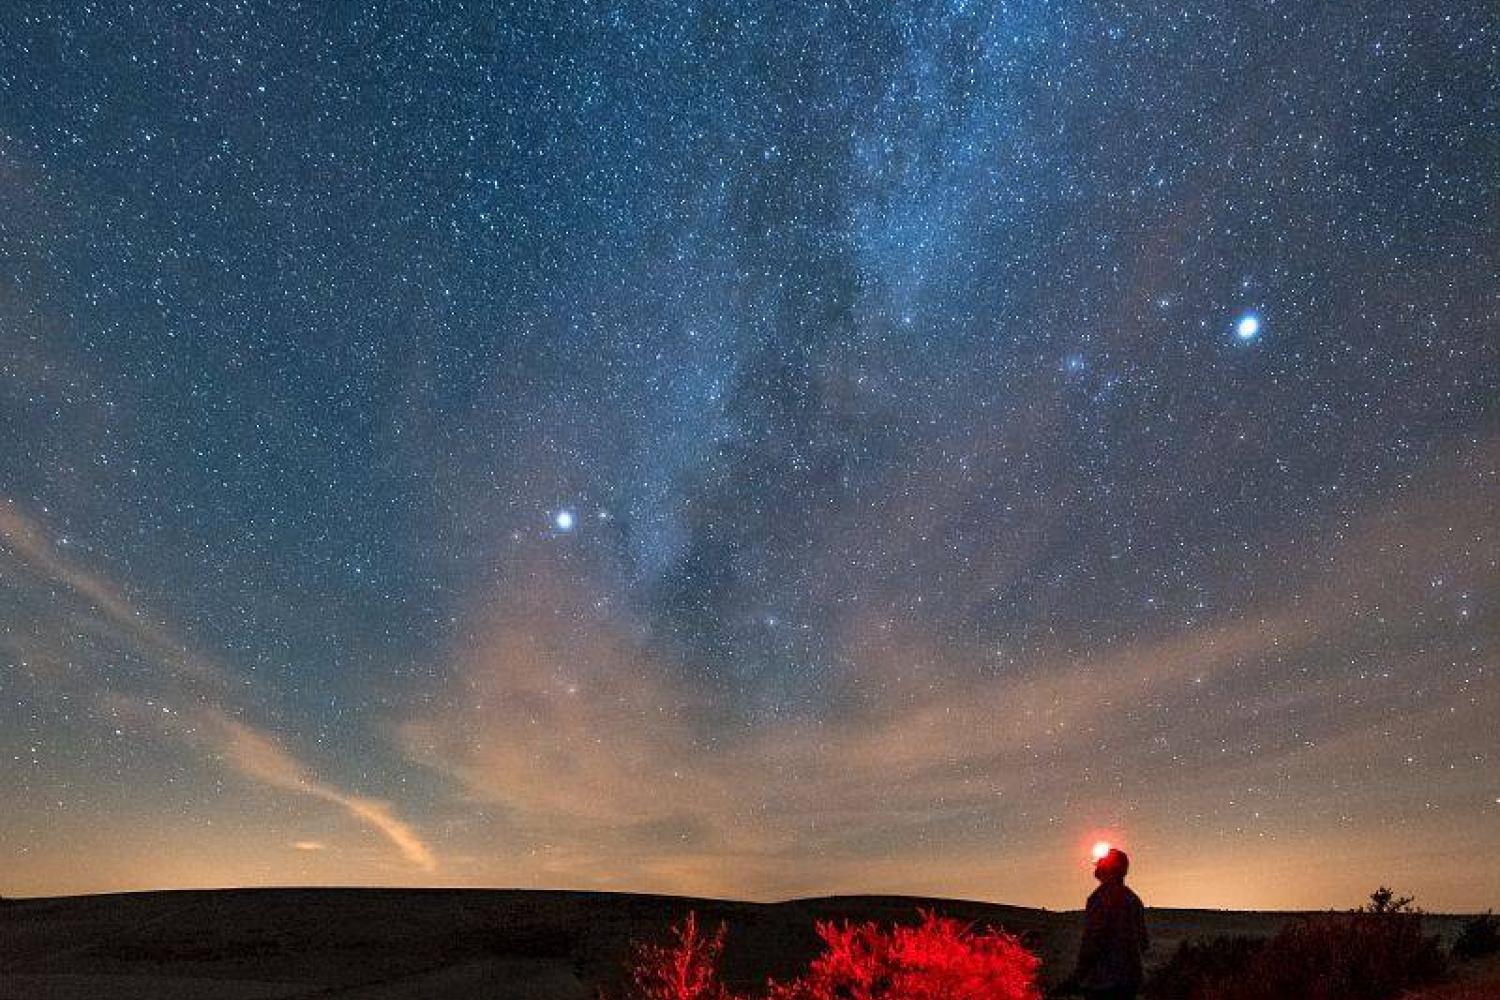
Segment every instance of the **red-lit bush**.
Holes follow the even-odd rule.
[[[924,912],[919,925],[884,928],[874,923],[854,924],[819,923],[816,927],[825,947],[804,976],[787,983],[768,983],[763,995],[769,1000],[1040,1000],[1035,980],[1039,962],[1015,937],[994,929],[975,931],[972,926]],[[635,1000],[736,1000],[718,981],[717,967],[724,940],[723,927],[713,937],[703,937],[691,913],[666,944],[637,946],[632,974]]]
[[[631,968],[632,1000],[735,1000],[719,981],[718,967],[727,931],[722,923],[712,935],[705,935],[699,928],[695,912],[689,912],[682,924],[671,928],[666,943],[640,943],[635,945]]]
[[[839,926],[824,922],[817,927],[826,947],[805,976],[795,982],[772,986],[770,1000],[1033,1000],[1040,996],[1034,983],[1039,962],[1015,937],[994,929],[975,932],[971,926],[924,911],[920,925],[885,929],[873,923]]]

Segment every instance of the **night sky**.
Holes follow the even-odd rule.
[[[1228,907],[1352,907],[1383,882],[1438,910],[1500,905],[1500,154],[1500,15],[1490,3],[1191,2],[1180,7],[1034,0],[463,3],[21,2],[0,22],[0,892],[16,895],[189,886],[296,884],[538,886],[776,898],[840,891],[949,895],[1061,907],[1082,905],[1093,839],[1124,844],[1148,904]]]

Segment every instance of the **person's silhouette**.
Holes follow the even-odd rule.
[[[1148,946],[1143,903],[1124,883],[1130,860],[1122,850],[1111,849],[1097,862],[1094,874],[1101,884],[1089,897],[1086,905],[1084,931],[1072,984],[1091,1000],[1135,1000],[1143,979],[1143,956]]]

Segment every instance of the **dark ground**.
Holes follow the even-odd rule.
[[[1081,914],[970,902],[902,897],[835,897],[766,904],[629,894],[504,890],[257,889],[159,892],[0,902],[0,1000],[157,1000],[331,997],[370,1000],[446,1000],[450,998],[594,1000],[600,987],[617,988],[630,940],[655,937],[692,908],[712,927],[722,920],[729,926],[724,973],[732,984],[762,983],[767,975],[791,979],[819,949],[813,922],[822,918],[914,922],[918,906],[1022,935],[1044,959],[1044,979],[1052,981],[1069,971]],[[1290,914],[1152,909],[1148,917],[1154,940],[1151,958],[1161,960],[1185,937],[1226,933],[1262,935],[1273,932]],[[1461,918],[1432,917],[1431,931],[1450,935]]]

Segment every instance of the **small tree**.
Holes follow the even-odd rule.
[[[1412,908],[1413,896],[1397,897],[1394,891],[1387,887],[1381,886],[1370,895],[1371,904],[1364,908],[1364,912],[1375,914],[1391,914],[1416,912]]]

